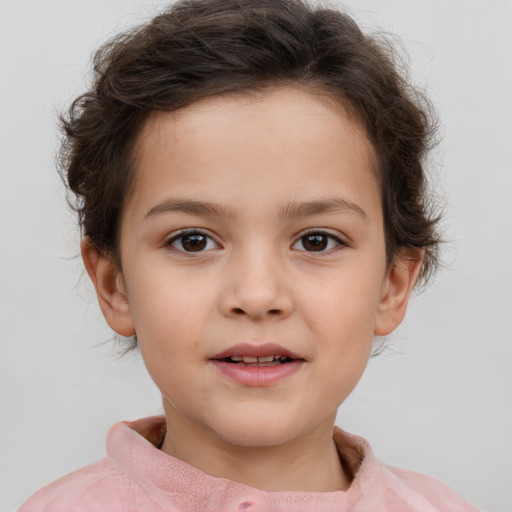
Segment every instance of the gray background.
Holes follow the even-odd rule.
[[[414,300],[404,324],[390,339],[391,349],[371,362],[359,386],[340,409],[337,424],[370,440],[378,457],[391,464],[424,472],[444,481],[487,512],[512,512],[512,353],[511,332],[512,176],[509,151],[512,143],[512,1],[436,0],[419,2],[391,0],[349,0],[344,4],[365,29],[378,27],[396,34],[404,41],[415,81],[424,85],[436,103],[444,126],[444,140],[434,159],[440,195],[446,203],[445,231],[450,242],[444,251],[448,269],[441,271],[429,290]],[[89,55],[106,37],[149,16],[165,3],[143,0],[0,0],[0,512],[15,510],[35,489],[103,455],[106,430],[115,422],[161,412],[159,396],[136,354],[119,359],[78,259],[78,237],[52,162],[56,150],[55,111],[64,108],[83,88]]]

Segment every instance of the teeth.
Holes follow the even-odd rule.
[[[271,355],[272,356],[259,357],[257,358],[259,363],[265,363],[270,362],[274,360],[275,356]]]
[[[230,359],[234,362],[242,362],[246,364],[271,363],[283,359],[283,356],[279,355],[272,355],[268,356],[255,357],[249,356],[230,356]]]

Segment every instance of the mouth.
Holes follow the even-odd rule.
[[[225,350],[212,356],[210,359],[226,363],[244,366],[276,366],[290,363],[297,360],[305,361],[305,359],[299,355],[292,352],[286,348],[274,343],[255,344],[249,343],[245,343],[232,346]]]
[[[233,346],[211,357],[210,361],[217,370],[226,377],[245,386],[268,386],[273,385],[298,371],[306,361],[306,359],[277,344],[265,343],[267,344],[241,344]]]
[[[281,355],[270,355],[268,356],[255,357],[251,356],[231,356],[219,359],[214,359],[216,360],[231,364],[242,366],[257,367],[268,367],[277,366],[290,363],[296,359]]]

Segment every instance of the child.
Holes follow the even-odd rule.
[[[466,511],[477,510],[432,478],[379,464],[365,440],[333,427],[337,409],[357,383],[368,361],[374,336],[386,336],[401,323],[413,286],[427,279],[435,267],[438,242],[435,216],[428,210],[422,159],[432,136],[428,115],[397,71],[388,49],[363,34],[349,17],[335,11],[311,7],[299,0],[184,0],[133,33],[123,34],[97,52],[93,89],[76,100],[64,122],[63,175],[74,195],[83,233],[82,256],[106,320],[112,329],[138,346],[150,374],[162,394],[165,416],[115,424],[107,436],[107,457],[40,490],[22,506],[21,512],[230,510],[407,511]]]

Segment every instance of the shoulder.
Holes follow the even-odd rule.
[[[150,471],[152,463],[160,453],[151,442],[161,438],[165,423],[162,417],[153,417],[131,422],[119,422],[110,429],[107,436],[107,455],[99,461],[67,475],[39,490],[22,505],[18,512],[125,512],[146,510],[146,505],[153,511],[162,509],[154,504],[147,487],[152,485],[143,479],[137,477],[138,473]]]
[[[127,489],[130,485],[129,479],[123,472],[116,468],[110,459],[104,458],[97,462],[67,475],[41,489],[28,499],[20,508],[18,512],[89,512],[93,510],[97,512],[113,512],[112,505],[114,503],[121,506]]]
[[[361,437],[350,434],[335,426],[334,437],[341,457],[345,465],[355,477],[349,490],[349,494],[358,505],[364,505],[366,511],[421,512],[478,512],[478,509],[466,502],[453,490],[443,483],[431,477],[415,472],[396,468],[382,463],[375,458],[368,442]]]
[[[467,502],[449,486],[438,480],[429,476],[412,471],[405,470],[390,466],[382,465],[383,473],[388,481],[390,486],[394,492],[399,493],[413,503],[427,507],[425,510],[439,511],[462,512],[479,512],[477,508]]]

